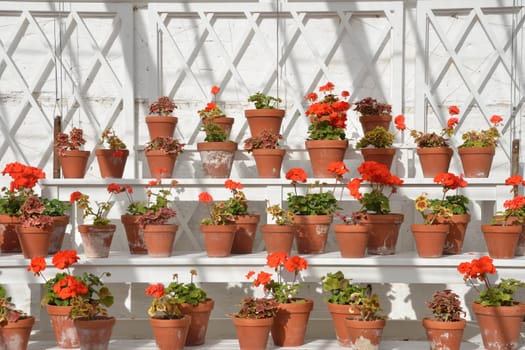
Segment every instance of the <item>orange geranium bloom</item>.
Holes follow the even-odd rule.
[[[213,197],[207,192],[204,192],[200,193],[198,198],[199,202],[205,203],[209,203],[209,202],[213,201]]]
[[[239,182],[234,181],[230,179],[229,179],[225,181],[225,188],[229,189],[230,190],[239,190],[243,189],[243,185]]]
[[[165,289],[162,283],[159,283],[155,284],[150,284],[145,290],[145,294],[149,296],[151,296],[155,298],[160,298],[164,296],[165,294]]]
[[[271,281],[272,274],[262,271],[260,271],[252,284],[253,286],[257,287],[261,285],[265,286],[267,283]]]
[[[450,118],[447,122],[447,127],[448,129],[452,129],[457,125],[459,121],[458,118],[454,117],[452,118]]]
[[[399,115],[394,118],[394,122],[396,127],[396,129],[400,130],[404,130],[406,129],[405,118],[403,115]]]
[[[212,85],[211,92],[214,96],[215,95],[219,93],[220,89],[220,87],[215,85],[213,87]]]
[[[292,168],[285,174],[286,179],[295,182],[301,182],[305,183],[307,180],[307,176],[305,171],[301,168]]]
[[[277,252],[267,255],[267,265],[272,268],[275,268],[282,264],[284,264],[287,258],[287,254],[284,252]]]
[[[453,105],[449,107],[448,111],[450,115],[458,115],[460,112],[459,108],[457,106]]]
[[[336,175],[337,178],[344,176],[344,174],[348,173],[349,171],[344,162],[340,161],[335,161],[337,162],[331,162],[329,165],[327,170],[332,173]]]
[[[42,257],[35,257],[31,259],[30,264],[27,268],[27,271],[31,271],[33,272],[35,276],[40,275],[41,271],[45,270],[46,266],[46,262],[44,258]]]
[[[72,265],[80,260],[79,256],[77,254],[76,250],[63,250],[58,252],[53,256],[52,261],[53,265],[59,269],[62,270],[68,268]]]
[[[496,125],[500,124],[503,120],[504,119],[500,116],[498,115],[494,115],[490,118],[490,122],[495,125]]]

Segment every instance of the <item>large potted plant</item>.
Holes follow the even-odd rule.
[[[323,185],[318,181],[311,185],[307,185],[302,191],[298,191],[298,182],[306,183],[307,179],[306,172],[301,168],[292,168],[286,174],[286,179],[291,181],[294,191],[287,194],[287,205],[289,210],[295,214],[296,232],[295,236],[296,240],[297,250],[299,254],[316,254],[324,252],[330,226],[333,219],[332,215],[339,209],[337,201],[332,191],[325,190]],[[316,187],[317,190],[313,191]]]
[[[280,98],[268,95],[261,92],[258,92],[248,97],[248,102],[253,102],[255,109],[246,109],[244,113],[248,123],[252,137],[260,135],[265,129],[274,134],[279,134],[283,118],[285,114],[285,110],[278,108],[278,104],[282,102]]]
[[[417,152],[424,177],[433,177],[440,173],[447,173],[453,153],[453,151],[449,144],[450,139],[458,122],[458,118],[453,116],[458,112],[455,108],[450,108],[448,113],[452,116],[447,122],[447,126],[443,128],[439,134],[435,132],[427,132],[419,131],[414,129],[410,130],[410,135],[413,139],[417,147]],[[402,130],[406,130],[405,120],[403,115],[398,115],[393,119],[397,129]]]
[[[366,97],[356,102],[355,101],[353,110],[359,113],[359,120],[362,126],[363,134],[366,134],[366,132],[374,130],[378,126],[382,126],[385,130],[389,130],[390,124],[392,120],[391,111],[392,113],[392,106],[388,103],[379,101],[371,97]]]
[[[27,348],[32,328],[35,322],[35,317],[27,314],[24,311],[17,309],[16,305],[12,302],[12,298],[7,296],[5,288],[0,285],[0,348],[7,350],[26,350]]]
[[[361,177],[351,179],[346,186],[349,191],[351,196],[360,202],[361,206],[359,211],[368,214],[362,220],[363,224],[368,225],[369,238],[367,248],[368,254],[385,255],[394,254],[401,223],[403,222],[404,215],[400,213],[391,213],[390,204],[390,196],[396,192],[397,187],[403,185],[403,180],[391,173],[385,165],[372,161],[361,163],[357,169]],[[365,193],[360,193],[360,187],[363,182],[368,182],[370,187],[369,191]]]
[[[162,178],[172,178],[173,172],[178,154],[183,153],[184,144],[169,136],[158,136],[147,143],[144,149],[144,154],[145,154],[150,172],[150,177],[155,179]]]
[[[266,349],[270,331],[277,311],[278,303],[272,299],[264,298],[244,297],[239,304],[239,311],[229,314],[236,329],[237,336],[239,343],[240,350],[259,350]]]
[[[350,298],[351,304],[349,310],[349,316],[345,319],[349,340],[350,348],[356,349],[360,349],[364,348],[372,350],[378,350],[381,340],[384,327],[386,324],[386,317],[382,315],[382,311],[378,295],[369,293],[353,293]]]
[[[491,126],[487,129],[483,130],[471,130],[462,134],[463,143],[458,147],[458,151],[466,178],[467,177],[480,178],[485,178],[489,176],[493,158],[495,154],[495,149],[501,136],[497,127],[502,125],[503,119],[500,115],[493,115],[490,119]]]
[[[178,181],[172,180],[168,188],[164,188],[161,179],[150,181],[146,192],[148,198],[147,200],[145,213],[138,217],[137,221],[142,231],[148,255],[156,257],[164,257],[171,256],[173,246],[178,228],[178,225],[170,221],[176,217],[176,211],[169,207],[170,199],[174,187]],[[152,186],[161,186],[158,192],[154,192]]]
[[[178,118],[171,115],[177,107],[173,101],[167,96],[162,96],[149,105],[149,115],[145,117],[145,119],[148,129],[150,140],[152,140],[158,137],[173,137],[175,128],[177,124]]]
[[[161,283],[156,283],[148,286],[145,291],[146,295],[153,297],[152,301],[148,310],[148,314],[150,317],[150,325],[153,331],[153,335],[157,346],[160,350],[180,350],[184,348],[191,320],[190,316],[186,315],[181,311],[180,306],[182,302],[175,291],[177,284],[170,284],[166,287]]]
[[[327,303],[327,307],[331,315],[333,322],[337,340],[341,346],[348,347],[350,346],[350,340],[346,326],[345,320],[349,315],[350,306],[353,304],[352,296],[355,292],[364,296],[367,292],[367,287],[351,283],[351,280],[345,277],[342,271],[338,271],[334,273],[329,272],[324,276],[321,277],[322,287],[323,292],[329,293],[329,295],[324,297],[324,301]],[[352,308],[353,316],[357,316],[360,310]]]
[[[396,149],[392,147],[395,135],[391,132],[380,126],[379,126],[370,131],[367,131],[363,137],[356,143],[356,149],[360,149],[363,157],[364,161],[374,161],[385,165],[390,170],[396,151]]]
[[[213,197],[207,192],[201,192],[198,197],[199,202],[204,204],[208,211],[209,216],[201,220],[200,226],[200,230],[203,237],[206,253],[208,257],[225,257],[231,254],[236,229],[235,218],[226,204],[226,202],[214,202]]]
[[[264,178],[280,178],[281,170],[284,156],[286,152],[284,149],[279,148],[279,141],[283,136],[268,129],[263,129],[260,133],[245,140],[244,141],[244,148],[248,153],[252,153],[255,161],[259,177]]]
[[[472,306],[480,331],[485,349],[490,350],[495,350],[508,349],[513,350],[518,348],[518,344],[520,337],[521,326],[525,312],[525,304],[514,299],[514,294],[518,288],[525,288],[525,283],[512,278],[501,278],[499,283],[492,285],[488,277],[489,274],[496,274],[497,271],[491,258],[486,255],[468,262],[463,262],[458,265],[458,272],[463,276],[463,280],[467,282],[474,288],[477,293],[477,297],[473,300]]]
[[[20,244],[17,235],[17,227],[19,223],[20,208],[28,197],[35,194],[33,189],[39,180],[45,178],[45,174],[40,168],[28,166],[18,162],[13,162],[7,164],[2,171],[2,175],[8,174],[12,179],[8,187],[1,187],[2,196],[0,198],[0,227],[4,227],[0,231],[0,253],[17,253],[21,252]]]
[[[261,225],[260,228],[265,244],[266,250],[268,254],[279,252],[285,252],[289,255],[292,248],[295,231],[295,214],[291,211],[283,208],[278,204],[270,205],[268,201],[267,202],[266,213],[270,215],[273,222]]]
[[[432,312],[432,317],[427,317],[423,319],[422,323],[429,341],[431,349],[438,350],[460,350],[464,330],[466,326],[466,321],[463,317],[465,316],[465,312],[461,306],[461,302],[458,295],[449,289],[445,289],[434,292],[431,300],[426,302],[427,308]]]
[[[50,216],[45,214],[45,206],[38,197],[33,195],[28,197],[24,203],[20,208],[20,225],[17,226],[17,232],[23,255],[26,258],[31,258],[39,256],[45,256],[48,254],[51,237],[54,227],[54,223]]]
[[[111,224],[107,216],[113,204],[112,197],[122,191],[121,187],[111,182],[106,189],[109,194],[107,201],[96,201],[96,210],[91,204],[89,195],[84,194],[79,191],[72,192],[70,196],[70,203],[76,203],[78,209],[82,210],[82,218],[90,220],[90,223],[77,225],[83,242],[84,254],[89,258],[108,258],[113,237],[116,230],[116,225]]]
[[[347,113],[350,107],[350,103],[347,100],[349,96],[349,91],[341,91],[341,97],[333,93],[335,87],[333,83],[329,82],[319,88],[319,92],[323,93],[323,98],[320,100],[318,94],[314,92],[309,93],[305,98],[311,103],[305,113],[310,120],[310,125],[308,128],[308,137],[305,143],[306,148],[308,151],[313,172],[313,177],[322,178],[330,177],[331,175],[327,170],[328,164],[334,161],[343,161],[348,145],[345,132],[346,127]]]
[[[124,143],[116,134],[112,129],[108,128],[101,134],[101,138],[98,145],[102,145],[107,144],[108,148],[106,149],[95,149],[95,153],[98,162],[100,173],[102,178],[122,178],[127,158],[129,155],[129,151]]]
[[[83,178],[86,171],[88,159],[90,155],[90,151],[81,150],[86,142],[83,136],[83,130],[79,128],[73,127],[69,133],[58,133],[55,140],[55,149],[58,154],[64,178]]]
[[[36,276],[41,276],[44,280],[44,295],[41,301],[41,306],[45,307],[50,318],[57,344],[61,348],[78,348],[80,344],[77,331],[72,318],[72,310],[75,299],[80,296],[90,299],[95,291],[102,292],[105,290],[92,288],[90,286],[97,287],[101,277],[110,275],[106,272],[99,276],[89,273],[85,273],[80,276],[74,275],[71,271],[71,266],[80,260],[76,250],[63,250],[53,254],[52,263],[58,271],[53,278],[46,278],[43,273],[47,266],[46,260],[42,257],[32,258],[27,270],[32,272]],[[109,307],[113,300],[111,295],[104,292],[103,296],[104,305]]]
[[[250,279],[255,276],[252,285],[264,287],[264,291],[278,303],[278,309],[272,327],[271,334],[275,345],[280,346],[302,346],[304,342],[309,316],[313,306],[313,300],[306,298],[301,298],[297,296],[300,289],[299,278],[300,272],[308,268],[308,264],[306,260],[299,256],[289,256],[284,252],[276,252],[278,253],[268,254],[266,266],[274,271],[270,273],[263,270],[256,275],[254,271],[250,271],[246,277]],[[291,276],[291,282],[285,280]],[[274,273],[276,274],[276,279],[272,278]]]

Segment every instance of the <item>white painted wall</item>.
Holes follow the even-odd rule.
[[[189,145],[175,168],[176,177],[201,177],[200,167],[189,164],[199,160],[194,144],[204,137],[198,130],[198,111],[210,100],[209,90],[212,85],[221,85],[219,99],[228,114],[236,118],[232,134],[239,143],[249,136],[243,114],[249,94],[262,89],[283,98],[288,113],[282,129],[290,155],[284,168],[308,165],[303,145],[308,124],[303,112],[306,105],[301,97],[328,81],[334,82],[337,89],[349,89],[353,101],[369,95],[394,104],[394,114],[405,113],[409,126],[419,129],[439,130],[438,117],[445,118],[447,106],[456,104],[467,113],[454,139],[455,146],[460,143],[459,135],[466,129],[487,127],[486,116],[501,114],[508,121],[514,106],[517,117],[507,125],[493,168],[493,176],[503,178],[509,174],[510,141],[522,137],[523,98],[523,7],[518,7],[515,16],[504,10],[512,1],[406,1],[341,1],[319,2],[274,1],[246,2],[190,2],[104,1],[32,2],[0,1],[0,144],[0,164],[17,161],[42,167],[52,177],[52,123],[55,115],[62,114],[66,131],[73,126],[82,126],[88,138],[87,149],[95,149],[99,133],[108,125],[113,127],[133,151],[124,177],[141,177],[144,171],[139,151],[148,138],[144,120],[149,102],[165,93],[176,99],[179,121],[176,136]],[[144,319],[148,301],[143,295],[144,285],[114,285],[113,289],[120,301],[111,311],[119,317],[115,337],[149,336],[149,328],[133,320]],[[375,285],[391,318],[418,320],[425,314],[424,301],[434,290],[445,286]],[[243,285],[208,285],[209,294],[219,301],[213,314],[215,327],[210,327],[210,337],[233,337],[233,327],[220,322],[249,287]],[[307,285],[304,295],[315,296],[316,303],[309,331],[310,337],[332,337],[331,329],[318,285]],[[474,203],[472,207],[473,221],[469,228],[465,251],[483,251],[484,245],[479,229],[480,222],[495,208]],[[403,152],[395,166],[396,172],[403,177],[418,177],[419,169],[411,151],[412,139],[398,135],[397,145],[410,149]],[[38,316],[38,286],[7,286],[21,307]],[[410,202],[395,202],[394,209],[407,213],[397,248],[402,251],[415,250],[408,225],[416,219]],[[240,153],[232,178],[256,177],[251,158]],[[415,327],[400,328],[393,322],[387,328],[387,335],[396,338],[422,338],[423,330]],[[505,47],[514,20],[520,24],[515,43],[515,58],[511,59],[511,46]],[[360,126],[352,114],[347,131],[353,145],[360,136]],[[471,31],[453,55],[440,40],[438,32],[453,49],[466,27]],[[50,338],[50,328],[43,311],[37,337]],[[112,249],[125,251],[127,245],[120,227]],[[347,159],[354,176],[360,154],[349,149]],[[92,158],[86,179],[91,182],[99,178],[96,161]],[[276,51],[283,62],[279,66],[279,91],[272,75],[276,69]],[[117,222],[124,203],[117,203],[109,215]],[[428,88],[437,78],[443,65],[447,68],[439,87]],[[190,225],[196,232],[202,212],[193,212]],[[451,287],[462,296],[468,292],[458,275],[458,284]],[[264,202],[250,202],[250,208],[263,213]],[[428,35],[424,19],[433,6],[440,10],[432,11]],[[54,58],[51,53],[63,41],[64,52]],[[188,249],[189,243],[182,239],[177,242],[176,250]],[[455,157],[450,170],[461,172],[459,160]],[[435,112],[424,106],[427,99],[435,102]],[[513,90],[509,72],[522,87]],[[490,63],[499,57],[502,61],[492,71]],[[451,55],[459,68],[446,64]],[[337,250],[333,236],[327,249]],[[62,69],[54,70],[61,58],[64,63]],[[345,209],[355,208],[355,203],[344,203]],[[280,21],[274,19],[277,8],[281,13]],[[0,184],[7,184],[8,179],[1,177]],[[471,95],[475,95],[477,103],[472,104]],[[68,242],[71,248],[78,237]],[[256,30],[252,38],[249,28]],[[350,278],[353,271],[344,271]],[[276,35],[278,21],[279,41]]]

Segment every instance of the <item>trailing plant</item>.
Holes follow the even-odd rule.
[[[279,304],[273,299],[264,298],[244,297],[239,305],[241,309],[235,313],[229,314],[229,316],[238,318],[253,319],[260,319],[271,318],[276,315]]]
[[[295,223],[295,215],[292,211],[288,210],[282,208],[279,204],[271,205],[268,200],[266,200],[267,206],[265,210],[267,214],[271,215],[273,221],[278,225],[291,225]]]
[[[162,96],[157,99],[157,101],[155,101],[149,105],[149,114],[151,115],[166,116],[170,116],[177,107],[173,101],[167,96]]]
[[[28,197],[24,203],[20,208],[20,214],[19,218],[24,228],[33,227],[43,229],[51,228],[53,222],[50,216],[45,214],[45,205],[40,201],[39,197],[33,195]]]
[[[283,101],[279,98],[275,97],[264,94],[262,92],[258,92],[248,97],[248,102],[253,102],[255,106],[256,109],[274,109],[277,107],[278,103],[280,103]]]
[[[426,302],[427,307],[432,313],[435,320],[445,322],[457,322],[461,320],[466,314],[461,305],[461,302],[458,295],[449,289],[445,289],[433,293],[432,299]]]
[[[164,151],[166,154],[177,155],[183,152],[185,144],[181,143],[177,140],[169,136],[158,136],[146,144],[144,151],[150,151],[157,150]]]
[[[249,138],[244,141],[244,149],[249,153],[253,152],[253,150],[260,149],[277,149],[279,145],[279,140],[282,140],[282,135],[274,133],[275,132],[265,129],[259,135],[253,136]]]
[[[375,99],[371,97],[366,97],[359,101],[354,103],[354,108],[353,110],[358,112],[363,116],[379,116],[386,115],[391,116],[392,107],[389,103],[379,102]]]

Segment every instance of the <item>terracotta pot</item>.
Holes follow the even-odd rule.
[[[448,222],[449,226],[449,232],[447,235],[443,251],[443,254],[458,254],[462,253],[462,249],[467,228],[469,221],[470,223],[471,216],[468,214],[456,214],[451,217]]]
[[[54,227],[53,231],[51,235],[48,254],[53,254],[61,250],[67,226],[70,220],[69,216],[52,216],[53,224],[54,222]]]
[[[256,236],[257,226],[260,220],[260,214],[250,214],[248,215],[242,215],[236,216],[235,224],[236,226],[236,230],[231,252],[233,254],[248,254],[252,253],[254,241]]]
[[[460,157],[464,172],[466,177],[477,178],[487,178],[489,175],[492,163],[493,158],[495,154],[495,147],[481,147],[477,148],[475,147],[473,148],[458,148],[458,152]]]
[[[148,129],[149,135],[151,141],[157,137],[173,137],[174,133],[178,120],[178,118],[173,116],[146,116],[145,119]]]
[[[26,350],[27,348],[32,328],[35,322],[35,318],[33,316],[29,316],[24,318],[19,319],[15,322],[9,322],[5,325],[0,328],[0,348],[4,350]]]
[[[330,163],[337,161],[343,161],[348,145],[348,140],[308,140],[304,143],[308,152],[313,172],[313,177],[318,178],[332,178],[336,176],[327,170]]]
[[[217,124],[226,134],[228,138],[230,137],[231,133],[232,126],[235,120],[234,118],[230,117],[222,117],[220,118],[215,118],[213,119],[213,123]],[[210,122],[211,121],[205,120],[204,119],[203,123],[206,124]]]
[[[203,236],[204,242],[206,248],[206,252],[208,257],[223,257],[230,256],[233,243],[235,235],[236,226],[232,224],[233,225],[200,225],[200,229]]]
[[[18,237],[21,247],[24,258],[28,259],[36,257],[44,257],[48,255],[50,242],[52,233],[54,229],[54,225],[47,226],[46,228],[28,227],[24,227],[21,225],[17,225],[17,231]]]
[[[283,119],[285,115],[285,110],[279,109],[249,109],[244,111],[250,130],[252,138],[254,136],[260,135],[264,129],[274,132],[276,134],[280,134],[280,130]]]
[[[140,226],[137,222],[139,215],[121,215],[121,221],[123,224],[125,230],[128,243],[128,247],[131,254],[146,254],[147,250],[143,235],[140,230]]]
[[[141,229],[143,234],[145,244],[147,248],[147,255],[155,257],[167,257],[171,256],[176,235],[178,229],[178,225],[174,224],[161,224],[157,225],[147,225]]]
[[[392,117],[389,115],[366,115],[358,117],[362,127],[364,135],[366,132],[374,130],[378,126],[382,126],[385,130],[389,130]]]
[[[280,178],[282,165],[284,157],[286,150],[282,149],[257,149],[252,151],[253,156],[255,160],[256,165],[258,174],[260,178]]]
[[[480,226],[488,249],[488,253],[490,257],[498,259],[508,259],[513,258],[522,229],[522,225],[500,225],[484,224]]]
[[[78,333],[80,344],[80,350],[107,350],[109,346],[109,343],[114,325],[117,320],[113,317],[105,317],[92,320],[84,319],[76,319],[73,321]]]
[[[327,303],[327,307],[331,315],[333,322],[337,340],[341,346],[348,347],[350,346],[350,340],[346,326],[346,318],[353,316],[359,316],[359,313],[349,313],[349,305],[341,304]]]
[[[64,306],[46,305],[47,312],[50,318],[56,342],[60,348],[78,348],[80,345],[77,330],[70,316],[72,307],[70,306]]]
[[[280,303],[272,326],[271,333],[274,344],[278,346],[303,346],[310,313],[313,308],[313,301],[310,299],[299,299],[295,299],[296,302],[288,303]]]
[[[150,325],[153,331],[153,335],[157,346],[159,350],[180,350],[184,348],[186,339],[190,325],[191,317],[186,315],[181,319],[158,319],[150,318]]]
[[[102,178],[122,178],[127,159],[129,155],[129,150],[121,150],[117,152],[113,151],[109,149],[96,149],[95,154],[97,158],[98,163],[100,172]]]
[[[368,225],[369,238],[367,248],[368,254],[379,255],[388,255],[395,254],[395,250],[399,233],[399,230],[404,218],[404,214],[396,214],[367,214],[367,218],[362,221],[362,224]]]
[[[502,350],[500,349],[511,350],[518,349],[521,326],[525,313],[525,304],[519,303],[513,306],[483,306],[478,303],[472,303],[472,308],[476,316],[476,320],[479,327],[485,349],[490,350]]]
[[[378,163],[383,164],[389,169],[391,168],[396,151],[396,149],[392,148],[362,148],[360,150],[363,157],[364,161],[374,161]]]
[[[59,158],[64,178],[84,178],[87,166],[88,159],[90,155],[90,151],[64,151],[62,155],[60,153]]]
[[[168,154],[162,150],[151,150],[143,152],[145,154],[150,172],[150,177],[155,179],[166,178],[172,178],[177,156],[176,154]]]
[[[430,348],[434,350],[460,350],[463,335],[466,324],[466,320],[463,319],[456,322],[448,322],[440,321],[428,318],[424,318],[422,322],[426,332],[427,338],[430,343]]]
[[[424,224],[411,224],[410,228],[413,234],[416,245],[416,249],[419,257],[424,258],[432,258],[441,257],[443,254],[443,248],[449,229],[449,224],[438,224],[434,225]]]
[[[116,229],[116,225],[112,224],[104,225],[90,225],[85,224],[81,225],[78,225],[78,231],[80,232],[84,250],[84,254],[89,258],[107,258],[109,255],[111,245],[114,233]]]
[[[437,174],[442,173],[447,173],[449,169],[451,159],[453,154],[453,150],[449,147],[427,147],[423,148],[418,148],[417,151],[419,158],[424,178],[434,178]]]
[[[378,350],[386,320],[363,321],[356,319],[346,318],[345,323],[349,337],[350,349],[357,349]]]
[[[332,215],[295,215],[296,230],[295,237],[298,254],[318,254],[324,252],[330,225],[333,219]]]
[[[334,224],[333,228],[339,247],[342,258],[360,258],[365,257],[368,240],[368,226],[363,225],[341,224]]]
[[[266,248],[267,253],[270,254],[278,252],[285,252],[289,255],[291,251],[293,244],[295,229],[294,225],[262,224],[260,228]]]
[[[19,221],[18,217],[5,214],[0,214],[0,253],[21,253],[21,247],[18,239],[16,227],[19,225]]]
[[[230,141],[224,142],[201,142],[197,143],[197,148],[200,153],[203,169],[206,177],[213,178],[228,178],[230,175],[237,148],[237,143]]]
[[[515,256],[521,256],[525,255],[525,222],[523,223],[522,224],[522,231],[519,237],[515,252]]]
[[[201,302],[195,306],[185,303],[181,304],[179,308],[185,314],[190,316],[191,320],[188,332],[185,343],[186,346],[195,346],[204,344],[208,325],[211,313],[214,307],[214,300],[208,299],[203,302]]]
[[[252,319],[232,317],[233,323],[236,329],[237,336],[239,343],[240,350],[262,350],[266,349],[270,331],[274,318],[256,319]]]

